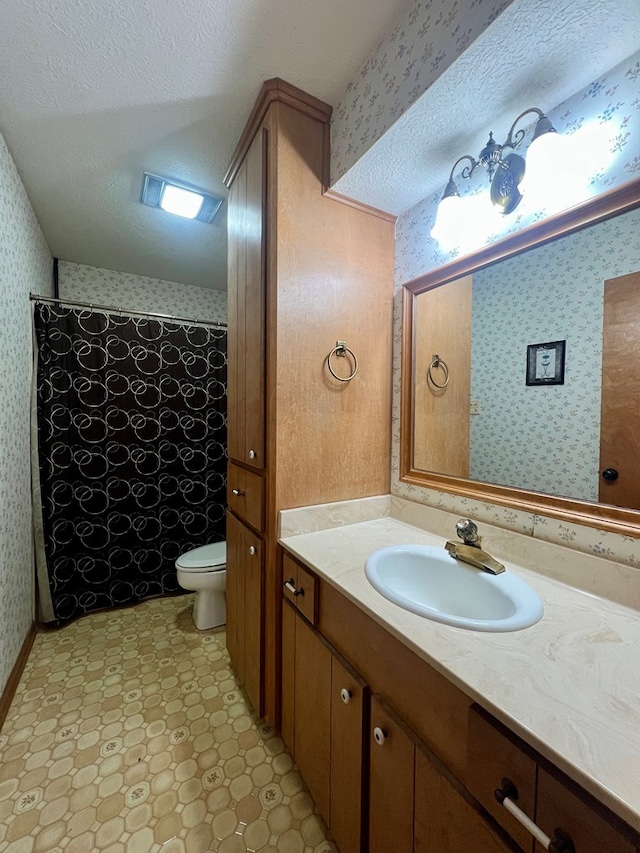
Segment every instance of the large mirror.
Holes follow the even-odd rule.
[[[402,480],[640,536],[640,179],[422,277],[405,286],[401,448]]]

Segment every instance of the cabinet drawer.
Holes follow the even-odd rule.
[[[314,626],[317,622],[318,580],[314,575],[285,552],[283,556],[283,591],[285,596]]]
[[[535,816],[536,778],[537,767],[535,757],[503,727],[499,727],[477,706],[472,706],[469,710],[468,745],[467,750],[467,788],[518,844],[523,850],[531,851],[533,843],[531,834],[496,800],[494,792],[503,786],[503,779],[509,779],[517,789],[516,805],[533,820]]]
[[[602,853],[608,851],[619,853],[635,853],[638,840],[637,834],[632,841],[632,830],[625,831],[613,815],[608,815],[605,809],[585,792],[569,781],[561,781],[541,766],[538,771],[538,786],[536,822],[543,832],[553,837],[555,829],[560,829],[570,837],[577,853]],[[535,853],[543,853],[544,848],[536,842]]]
[[[242,468],[229,462],[228,471],[228,505],[232,511],[258,531],[262,531],[264,526],[263,519],[263,479],[260,475]]]

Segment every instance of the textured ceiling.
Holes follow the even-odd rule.
[[[227,196],[221,179],[262,81],[277,75],[333,105],[338,102],[347,85],[402,8],[405,0],[192,0],[3,0],[0,41],[0,129],[5,137],[54,256],[74,262],[219,289],[226,288],[226,204],[212,226],[173,217],[138,203],[143,170],[174,177]]]
[[[476,156],[487,140],[490,129],[498,141],[505,139],[511,123],[525,108],[534,105],[549,111],[639,49],[640,43],[640,0],[515,0],[500,16],[394,125],[334,186],[335,190],[392,213],[402,213],[446,184],[453,161],[466,152]]]

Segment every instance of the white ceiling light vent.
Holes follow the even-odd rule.
[[[167,178],[145,172],[143,176],[143,181],[140,201],[144,204],[161,209],[182,217],[208,223],[212,223],[216,214],[224,200],[207,191]]]

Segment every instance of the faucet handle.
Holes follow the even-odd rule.
[[[477,526],[471,519],[460,519],[456,525],[456,532],[458,537],[463,540],[466,544],[475,545],[479,543],[480,539]]]

